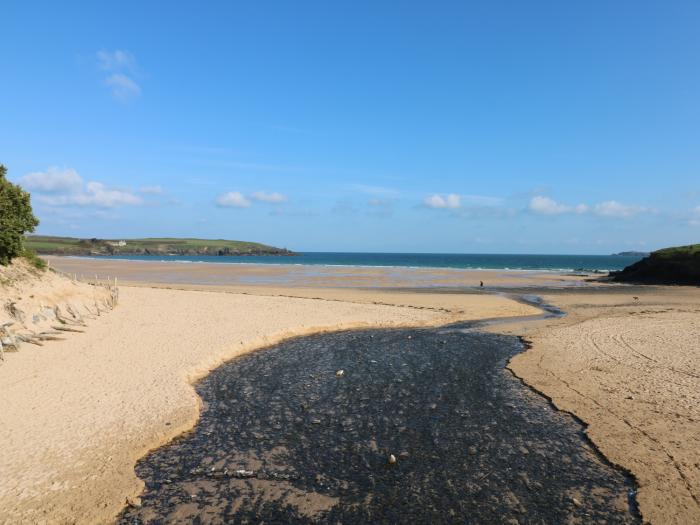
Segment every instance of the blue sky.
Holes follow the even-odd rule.
[[[190,236],[255,240],[299,250],[518,253],[602,253],[700,241],[700,2],[634,1],[335,2],[291,2],[5,2],[2,9],[3,29],[0,39],[0,161],[8,167],[10,178],[31,191],[43,233],[91,237]]]

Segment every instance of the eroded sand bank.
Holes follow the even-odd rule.
[[[552,322],[523,325],[507,328],[512,333],[523,334],[532,345],[531,349],[513,358],[510,365],[515,374],[552,399],[556,406],[576,415],[589,425],[587,434],[607,458],[632,472],[639,483],[638,502],[644,519],[657,524],[687,524],[700,522],[700,289],[679,287],[612,288],[606,293],[570,293],[545,296],[546,300],[565,309],[569,314],[566,318]],[[499,332],[507,327],[493,327]]]
[[[359,303],[337,300],[245,295],[232,293],[123,287],[118,309],[89,323],[86,333],[12,355],[0,368],[3,405],[0,415],[0,480],[0,507],[4,523],[90,523],[110,521],[121,509],[127,497],[136,498],[143,484],[134,474],[134,464],[141,456],[192,426],[197,418],[199,400],[189,383],[227,359],[288,336],[335,328],[438,324],[467,316],[471,318],[532,314],[535,309],[500,297],[469,295],[451,301],[460,306],[451,311],[443,304],[432,310],[421,295],[417,307]],[[401,304],[411,305],[411,294],[403,294]]]

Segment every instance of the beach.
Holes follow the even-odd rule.
[[[3,523],[98,523],[112,520],[129,500],[137,499],[144,484],[134,474],[134,464],[143,455],[195,425],[200,402],[190,384],[226,360],[286,338],[328,330],[389,326],[439,325],[463,318],[505,317],[538,313],[537,309],[502,297],[473,295],[451,300],[460,310],[449,310],[444,303],[432,309],[421,295],[412,307],[410,294],[401,296],[401,306],[351,301],[339,295],[333,300],[274,296],[274,289],[266,296],[238,293],[122,286],[119,306],[112,312],[88,323],[86,331],[38,349],[26,349],[10,356],[0,368],[4,407],[0,414],[0,437],[4,452],[0,459],[0,478],[9,481],[0,486],[0,505]]]
[[[501,318],[507,323],[491,325],[488,330],[525,337],[532,348],[512,358],[509,367],[516,376],[588,425],[587,433],[593,444],[613,463],[632,473],[639,484],[638,501],[643,518],[654,523],[689,523],[700,516],[698,462],[700,356],[697,343],[700,296],[696,288],[640,287],[587,283],[584,277],[541,272],[434,272],[433,286],[416,287],[413,271],[360,269],[280,284],[244,283],[234,273],[287,271],[278,267],[214,268],[210,266],[104,260],[51,258],[51,266],[72,274],[118,277],[121,284],[119,307],[89,323],[85,332],[40,348],[15,353],[0,368],[5,408],[0,414],[1,436],[4,452],[0,460],[0,478],[11,481],[0,487],[0,506],[4,523],[110,522],[130,502],[137,504],[144,484],[133,471],[138,459],[196,425],[201,403],[191,384],[229,359],[295,336],[343,329],[436,326],[468,320]],[[568,313],[564,318],[514,323],[513,318],[538,316],[542,310],[514,298],[534,294]],[[479,279],[494,289],[481,291]]]

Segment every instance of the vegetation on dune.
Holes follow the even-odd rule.
[[[184,238],[153,238],[131,239],[82,239],[76,238],[33,235],[27,237],[25,244],[38,252],[45,254],[70,255],[132,255],[136,254],[151,255],[290,255],[291,251],[253,242],[229,240],[215,240]]]
[[[700,285],[700,244],[666,248],[653,252],[647,257],[627,267],[623,271],[611,273],[613,281],[630,282],[654,284]]]
[[[14,258],[25,254],[35,266],[40,268],[43,262],[39,263],[35,255],[27,251],[24,245],[24,237],[26,233],[33,232],[39,222],[33,213],[30,200],[30,195],[19,187],[6,179],[7,168],[0,163],[0,264],[6,265]]]

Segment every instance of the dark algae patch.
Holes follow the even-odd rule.
[[[526,523],[640,523],[635,508],[631,504],[632,479],[606,462],[584,437],[582,425],[569,415],[556,411],[547,400],[524,386],[504,368],[508,359],[523,349],[518,338],[450,327],[439,329],[394,329],[340,332],[293,339],[224,364],[195,387],[204,403],[201,419],[193,430],[144,458],[135,469],[146,484],[141,507],[128,507],[119,518],[119,523],[346,523]]]

